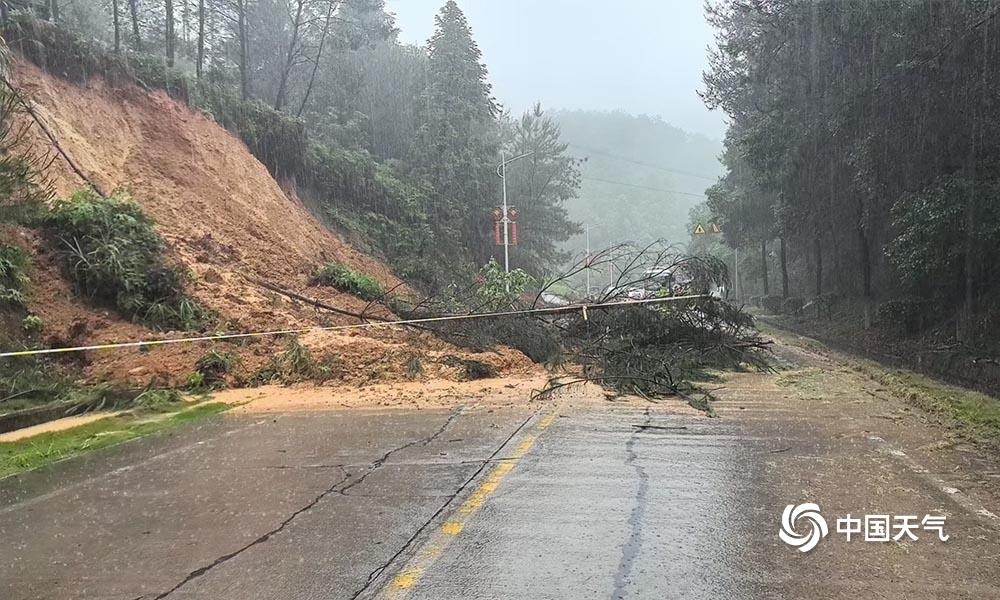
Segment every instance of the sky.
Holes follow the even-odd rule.
[[[469,22],[488,69],[495,96],[512,112],[519,113],[541,100],[543,108],[621,110],[635,114],[659,115],[671,125],[721,141],[725,128],[722,112],[707,110],[695,92],[702,87],[701,73],[707,66],[706,49],[712,42],[712,31],[704,19],[703,0],[617,0],[612,2],[592,0],[457,0]],[[433,32],[434,16],[446,0],[387,0],[388,9],[396,14],[401,41],[423,45]]]

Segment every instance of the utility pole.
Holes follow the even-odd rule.
[[[501,219],[503,231],[504,263],[505,274],[509,274],[509,226],[511,221],[508,214],[509,209],[508,204],[506,184],[506,165],[520,159],[535,154],[534,150],[514,157],[506,160],[505,151],[501,151],[501,162],[497,169],[497,175],[502,179],[502,215]],[[507,291],[509,291],[509,280],[507,283]]]
[[[506,183],[506,166],[507,162],[505,158],[505,153],[503,150],[501,154],[500,174],[502,181],[502,216],[503,236],[504,258],[504,264],[505,274],[509,274],[509,228],[508,205]]]
[[[588,223],[586,226],[586,297],[589,299],[591,295],[591,288],[590,265],[591,256],[590,241],[590,226]]]

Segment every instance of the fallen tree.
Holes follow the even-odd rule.
[[[614,394],[636,394],[650,399],[672,395],[680,396],[693,406],[710,413],[710,393],[696,382],[709,380],[713,369],[768,369],[768,342],[757,333],[752,316],[718,296],[728,283],[727,267],[717,259],[688,256],[659,244],[643,247],[617,246],[581,258],[559,275],[537,286],[533,297],[522,292],[528,284],[521,272],[504,273],[494,265],[485,268],[477,284],[445,296],[426,297],[414,302],[396,298],[391,300],[392,311],[411,319],[454,314],[457,307],[465,307],[465,314],[518,311],[516,315],[428,324],[437,334],[455,343],[481,350],[501,343],[518,349],[537,362],[547,363],[555,374],[540,396],[574,383],[595,382]],[[537,312],[553,289],[568,289],[586,270],[616,273],[611,284],[596,294],[588,294],[572,309],[557,313]]]

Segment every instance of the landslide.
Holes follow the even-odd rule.
[[[254,331],[357,323],[355,318],[321,311],[250,283],[244,276],[261,279],[357,313],[368,303],[350,295],[310,285],[310,275],[321,262],[336,261],[373,276],[388,288],[401,283],[383,263],[356,250],[318,222],[297,198],[291,185],[287,193],[235,135],[161,91],[150,91],[131,85],[113,87],[97,76],[83,86],[49,75],[27,61],[16,62],[15,84],[32,99],[34,110],[70,159],[102,192],[125,188],[154,220],[168,247],[169,257],[192,274],[185,291],[219,317],[216,330]],[[525,371],[532,365],[522,354],[508,349],[470,355],[423,332],[381,328],[373,332],[311,333],[302,340],[312,353],[337,364],[337,379],[357,383],[430,376],[463,377],[449,357],[455,355],[484,362],[499,372]],[[60,269],[53,243],[26,228],[7,228],[0,233],[32,253],[30,309],[44,319],[44,346],[80,345],[146,339],[163,336],[76,298]],[[75,357],[88,379],[122,381],[143,385],[154,379],[159,384],[180,384],[210,344],[178,344],[148,350],[91,351]],[[85,185],[37,124],[31,123],[36,152],[54,157],[47,173],[60,197]],[[281,338],[262,338],[245,344],[214,344],[241,356],[241,369],[246,376],[263,366],[288,343]]]

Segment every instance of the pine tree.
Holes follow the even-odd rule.
[[[458,235],[479,263],[489,258],[492,242],[487,230],[490,225],[487,209],[496,203],[499,187],[493,169],[498,158],[497,123],[498,106],[491,95],[491,87],[487,80],[487,72],[465,16],[454,1],[449,0],[435,18],[436,29],[428,44],[428,84],[423,100],[423,123],[418,143],[414,148],[413,162],[419,165],[440,196],[431,212],[439,224],[458,224]]]
[[[560,127],[536,104],[534,108],[506,127],[505,142],[508,157],[529,154],[521,161],[515,163],[508,169],[507,182],[509,200],[519,211],[519,245],[511,258],[513,265],[540,277],[569,258],[569,253],[559,250],[568,239],[583,232],[579,224],[570,221],[564,202],[576,196],[580,183],[579,160],[567,154],[568,145],[560,140]]]
[[[387,40],[395,41],[398,33],[393,15],[387,12],[384,0],[345,0],[339,10],[334,36],[342,47],[357,50],[364,47],[370,47]]]

